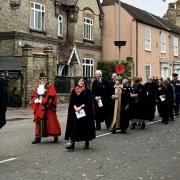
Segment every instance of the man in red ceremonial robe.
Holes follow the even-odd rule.
[[[41,142],[41,137],[54,136],[54,142],[58,142],[58,138],[61,134],[61,128],[59,122],[57,118],[56,110],[57,104],[57,95],[54,86],[48,83],[46,75],[44,73],[40,73],[40,81],[39,85],[35,89],[32,96],[32,109],[34,112],[35,132],[35,140],[31,143],[35,144]]]

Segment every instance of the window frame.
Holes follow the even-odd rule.
[[[179,41],[178,43],[178,37],[174,36],[173,39],[173,54],[174,56],[178,56],[178,53],[179,49],[178,45]]]
[[[86,17],[84,17],[83,28],[83,39],[92,41],[93,39],[93,26],[94,24],[93,19]],[[87,22],[89,19],[90,23]]]
[[[63,37],[63,16],[62,15],[58,15],[57,22],[58,23],[57,28],[57,36],[59,37]],[[61,17],[61,21],[60,19]]]
[[[94,59],[88,58],[84,58],[82,59],[83,71],[83,77],[93,77],[94,75]],[[90,62],[91,63],[84,62],[86,61],[89,60]],[[86,71],[89,71],[89,75],[87,75],[88,72]]]
[[[44,31],[45,29],[45,5],[43,4],[31,1],[31,6],[30,21],[30,28],[36,30]],[[36,17],[40,15],[42,17],[37,17],[41,19],[39,20],[38,18],[38,23]],[[34,6],[40,6],[40,8],[39,9]],[[41,26],[40,28],[37,26]],[[37,13],[39,14],[36,14]]]
[[[161,32],[160,37],[160,49],[162,54],[165,54],[166,52],[166,33],[165,32]]]
[[[149,27],[145,27],[144,39],[145,47],[145,51],[151,51],[152,49],[152,33],[150,28]],[[147,42],[149,44],[147,45]],[[146,47],[148,46],[149,46],[150,47]]]
[[[152,70],[151,64],[145,64],[145,74],[146,78],[152,77],[151,76],[152,74],[151,70]],[[147,72],[146,67],[149,67],[149,76],[147,76]]]

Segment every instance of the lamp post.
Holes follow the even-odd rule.
[[[118,28],[119,32],[118,30],[119,36],[119,40],[115,40],[114,43],[114,45],[119,47],[119,60],[120,62],[121,54],[121,49],[120,51],[121,46],[125,46],[126,45],[126,41],[121,41],[121,0],[119,0],[119,4],[118,2],[119,8],[119,15],[118,17],[119,23],[118,22],[119,27]]]

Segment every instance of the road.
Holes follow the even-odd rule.
[[[90,143],[90,150],[83,150],[84,143],[77,143],[76,146],[75,151],[69,153],[65,148],[67,142],[64,139],[64,131],[66,123],[67,109],[66,107],[58,109],[58,116],[61,122],[63,133],[58,144],[54,144],[51,137],[43,139],[41,144],[31,144],[32,139],[33,141],[34,128],[31,117],[32,115],[28,109],[19,120],[17,112],[8,111],[10,117],[16,117],[15,118],[8,121],[6,126],[0,131],[0,180],[83,180],[166,180],[180,180],[180,118],[176,118],[175,121],[165,125],[160,122],[154,122],[148,125],[145,130],[136,129],[134,130],[128,130],[128,134],[111,134],[104,126],[103,130],[97,132],[97,138]]]

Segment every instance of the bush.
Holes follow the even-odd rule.
[[[103,78],[108,78],[108,80],[111,76],[114,71],[115,73],[115,66],[118,64],[120,64],[124,65],[125,69],[125,72],[122,74],[120,74],[124,80],[124,78],[130,79],[131,77],[131,70],[132,66],[131,63],[127,62],[126,63],[123,59],[120,63],[119,62],[118,60],[108,61],[102,60],[98,62],[97,69],[101,70],[103,73]]]

